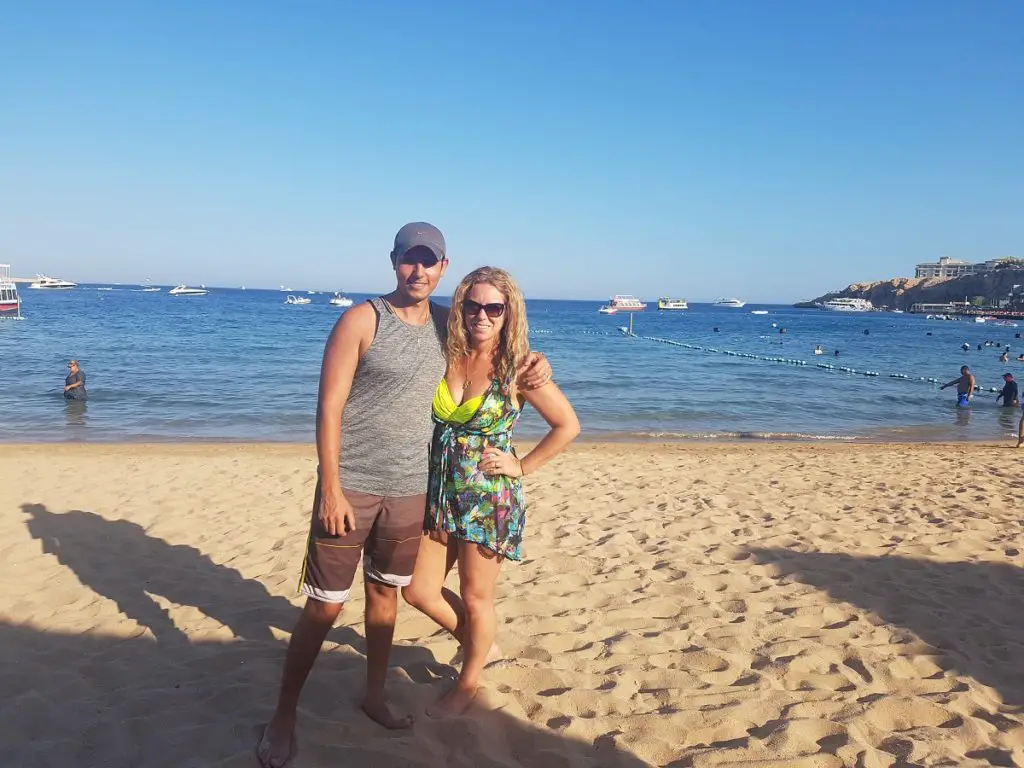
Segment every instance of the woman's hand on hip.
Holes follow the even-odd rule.
[[[488,476],[497,476],[504,475],[510,477],[521,477],[523,473],[521,462],[511,451],[503,451],[488,445],[484,450],[479,466],[481,471]]]

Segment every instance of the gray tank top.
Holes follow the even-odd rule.
[[[445,371],[444,341],[446,336],[446,312],[430,302],[431,321],[421,326],[409,325],[399,319],[385,301],[376,297],[370,301],[377,314],[377,329],[373,340],[358,364],[342,417],[341,484],[343,488],[381,496],[406,496],[427,493],[428,453],[433,430],[431,411],[434,393]]]

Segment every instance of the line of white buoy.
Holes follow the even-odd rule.
[[[680,348],[712,354],[719,354],[744,359],[803,367],[810,366],[809,361],[775,356],[768,356],[691,344],[661,337],[654,337],[631,333],[625,326],[619,329],[621,335]],[[859,370],[852,367],[836,365],[828,363],[816,363],[814,367],[829,372],[837,372],[874,378],[882,377],[882,372],[871,370]],[[936,385],[946,383],[941,380],[933,377],[916,376],[900,373],[889,373],[888,378],[898,380]],[[583,330],[576,332],[582,335],[613,336],[618,334],[606,331],[594,331]],[[988,388],[976,386],[975,391],[998,393],[1001,389],[993,387]],[[551,334],[556,332],[549,330],[537,330],[531,329],[530,333]]]

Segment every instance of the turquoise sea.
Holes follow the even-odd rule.
[[[647,311],[634,315],[634,338],[620,332],[629,316],[597,314],[601,301],[528,301],[533,346],[549,355],[557,378],[580,415],[586,439],[786,439],[963,440],[1007,438],[1016,433],[1017,413],[996,406],[994,391],[980,393],[971,409],[956,409],[951,391],[939,392],[934,380],[952,380],[963,363],[971,365],[985,389],[1000,387],[1003,371],[1024,372],[1014,358],[1024,350],[1021,329],[883,313],[848,314],[757,305],[734,309],[695,304],[685,312],[658,312],[652,297]],[[82,286],[65,292],[22,289],[24,321],[0,320],[0,441],[131,441],[182,440],[313,441],[319,365],[325,339],[341,310],[328,305],[329,293],[311,295],[311,305],[286,306],[284,292],[211,288],[207,297],[174,297],[127,286]],[[66,403],[61,393],[69,357],[77,357],[88,376],[88,404]],[[537,434],[544,426],[534,413],[525,414],[520,433]],[[1012,362],[1001,365],[997,357],[1009,345]],[[815,358],[814,345],[821,345],[827,354]]]

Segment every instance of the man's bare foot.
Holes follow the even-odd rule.
[[[414,719],[409,715],[399,718],[394,715],[383,698],[372,697],[366,696],[362,703],[362,710],[368,717],[380,725],[388,729],[395,730],[405,729],[411,727]]]
[[[465,713],[472,703],[477,693],[477,688],[468,689],[458,685],[445,694],[426,711],[428,715],[435,718],[456,717]]]
[[[290,765],[297,751],[297,747],[294,733],[295,727],[295,715],[287,716],[280,715],[276,713],[269,724],[265,728],[257,748],[257,757],[261,766],[265,768],[284,768]]]
[[[1020,448],[1024,442],[1024,438],[1019,438],[1017,443],[1016,448]]]

